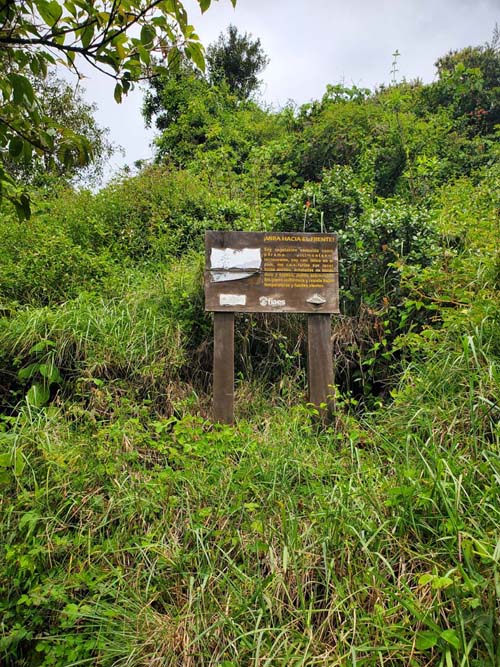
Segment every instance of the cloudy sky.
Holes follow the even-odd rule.
[[[413,79],[419,77],[426,83],[434,79],[434,61],[449,50],[483,43],[491,39],[495,23],[500,23],[500,0],[238,0],[234,10],[229,0],[212,0],[212,7],[202,16],[195,0],[184,0],[191,20],[205,45],[215,40],[230,23],[260,39],[264,50],[270,58],[270,63],[263,74],[262,99],[278,107],[291,99],[300,104],[322,96],[327,84],[343,83],[372,88],[378,84],[391,82],[392,55],[397,49],[401,54],[398,59],[398,78]],[[125,154],[114,157],[110,172],[125,164],[133,165],[134,160],[148,158],[152,155],[151,143],[154,133],[145,129],[141,114],[142,92],[136,89],[120,106],[114,103],[109,79],[87,71],[86,98],[98,105],[97,119],[100,124],[110,128],[111,140],[124,148]]]

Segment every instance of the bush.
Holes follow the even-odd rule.
[[[365,303],[373,307],[387,305],[387,300],[397,303],[400,297],[400,269],[405,265],[425,266],[431,263],[435,255],[437,237],[431,217],[426,211],[415,207],[398,198],[372,201],[350,167],[337,167],[324,173],[323,179],[319,184],[309,183],[291,195],[287,202],[278,210],[276,227],[281,231],[325,231],[338,233],[339,242],[340,280],[343,313],[353,314],[359,311],[361,304]]]
[[[187,172],[173,172],[163,168],[147,168],[135,177],[124,176],[115,181],[95,195],[84,193],[56,201],[51,210],[50,223],[68,228],[77,237],[84,235],[97,251],[104,248],[119,262],[164,262],[181,255],[189,249],[201,249],[203,245],[204,231],[211,228],[231,229],[245,225],[247,212],[245,208],[237,208],[225,197],[218,196],[196,176]],[[101,233],[90,237],[87,230],[94,230],[97,225]]]
[[[0,273],[0,297],[6,306],[12,302],[48,305],[76,297],[81,289],[92,290],[97,289],[113,269],[112,258],[104,248],[98,253],[92,248],[75,239],[71,229],[52,223],[47,224],[47,219],[43,214],[21,223],[7,215],[0,224],[0,262],[2,266]]]

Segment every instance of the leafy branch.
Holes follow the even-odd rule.
[[[12,160],[29,161],[35,151],[54,149],[54,143],[45,132],[43,113],[33,91],[32,78],[44,79],[50,66],[63,65],[80,77],[77,58],[81,58],[95,69],[115,80],[114,97],[118,103],[135,83],[166,68],[175,68],[183,56],[193,61],[196,66],[203,70],[205,66],[204,51],[193,26],[189,24],[186,10],[180,0],[24,0],[18,2],[8,0],[0,5],[0,65],[5,74],[0,77],[0,159],[4,166],[0,173],[0,194],[13,202],[22,218],[30,214],[23,187],[14,187],[12,178],[6,180],[8,162]],[[73,138],[79,159],[92,159],[81,138],[76,134]],[[196,0],[202,12],[209,8],[212,0]],[[61,127],[53,130],[71,143],[68,133]],[[72,160],[74,152],[66,144],[64,154]],[[161,59],[151,59],[151,52],[161,53]],[[17,207],[22,196],[23,206]]]

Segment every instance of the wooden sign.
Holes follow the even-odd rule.
[[[205,243],[206,260],[205,281],[205,309],[209,311],[231,312],[339,313],[337,240],[334,234],[258,232],[206,232]]]
[[[309,401],[317,407],[321,416],[327,419],[331,412],[330,398],[334,381],[332,355],[330,313],[339,313],[338,257],[336,236],[332,234],[261,232],[227,232],[207,231],[205,237],[205,310],[214,312],[214,419],[219,422],[232,423],[234,418],[234,312],[268,312],[308,313],[308,369]]]

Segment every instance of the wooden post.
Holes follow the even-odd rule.
[[[213,372],[213,417],[216,422],[228,424],[233,424],[234,420],[234,312],[214,312],[214,349]]]
[[[331,314],[309,314],[308,319],[308,370],[309,402],[318,408],[320,412],[320,419],[325,422],[331,419],[333,412],[333,403],[331,398],[334,381],[331,336]],[[320,408],[320,404],[326,404],[326,408]]]

